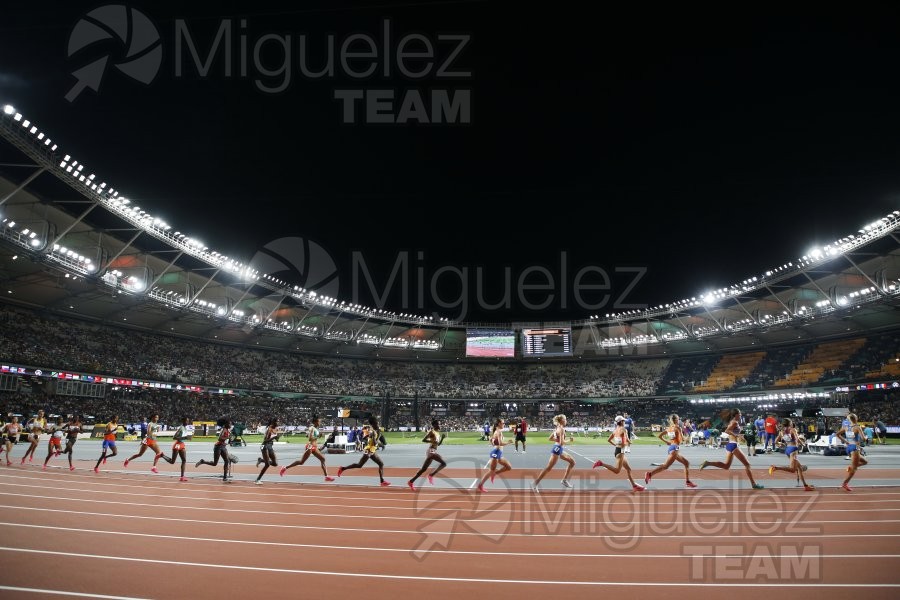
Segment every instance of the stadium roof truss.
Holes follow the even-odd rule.
[[[479,325],[367,307],[317,294],[213,250],[141,209],[56,146],[42,131],[9,106],[0,113],[0,134],[19,161],[0,163],[0,275],[6,300],[62,314],[170,334],[273,349],[356,356],[451,359],[464,356],[465,328]],[[661,356],[758,347],[864,333],[900,325],[900,210],[853,234],[764,274],[692,299],[624,313],[598,315],[572,324],[575,355],[588,357]]]

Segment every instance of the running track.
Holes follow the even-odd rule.
[[[305,589],[341,598],[368,588],[372,598],[400,598],[408,592],[433,598],[459,598],[476,593],[499,598],[538,598],[552,594],[615,594],[615,598],[647,598],[661,592],[756,598],[764,584],[777,594],[861,594],[869,598],[894,598],[900,590],[900,487],[866,487],[861,477],[852,495],[830,487],[809,494],[796,490],[656,490],[640,494],[597,490],[547,491],[538,496],[496,483],[484,496],[468,491],[468,480],[458,488],[377,488],[353,485],[346,475],[338,484],[268,483],[260,488],[241,480],[229,485],[211,477],[194,477],[184,484],[171,477],[141,474],[38,469],[32,466],[0,468],[0,597],[220,598],[233,594],[297,596]],[[733,557],[721,561],[693,558],[697,546],[716,547]],[[797,572],[795,555],[808,559],[799,578],[780,580]],[[36,581],[47,589],[31,594]]]

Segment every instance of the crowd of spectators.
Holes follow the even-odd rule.
[[[0,360],[29,366],[173,383],[249,390],[255,398],[267,392],[373,397],[414,397],[441,399],[512,399],[637,398],[653,403],[655,394],[682,393],[707,374],[717,359],[709,355],[671,359],[650,358],[627,360],[545,362],[505,361],[488,362],[408,361],[313,356],[296,352],[274,352],[192,340],[64,318],[8,305],[0,305]],[[875,335],[857,356],[847,358],[855,373],[882,366],[886,357],[897,355],[898,334]],[[781,372],[788,368],[780,359],[794,355],[789,348],[773,348],[761,364],[779,363]]]

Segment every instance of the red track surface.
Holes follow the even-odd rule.
[[[277,473],[262,487],[198,477],[182,484],[170,477],[13,468],[0,469],[0,537],[0,597],[62,597],[52,593],[24,594],[16,588],[35,588],[116,597],[221,599],[232,594],[295,597],[305,589],[339,598],[367,590],[370,598],[398,598],[405,593],[440,598],[487,594],[496,598],[534,598],[555,594],[615,594],[617,598],[647,598],[660,592],[759,598],[760,584],[773,585],[765,594],[861,594],[868,598],[896,598],[900,579],[900,488],[860,488],[852,494],[830,489],[809,493],[798,491],[649,491],[643,494],[585,491],[531,493],[506,490],[499,482],[484,496],[457,489],[385,489],[333,484],[321,485],[275,484]],[[733,555],[721,560],[693,558],[697,553]],[[875,587],[850,591],[861,584]]]

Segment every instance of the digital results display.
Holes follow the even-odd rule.
[[[466,334],[466,357],[503,357],[512,358],[515,354],[515,332],[511,330],[479,329],[467,329]]]
[[[524,357],[547,356],[572,356],[571,327],[555,327],[557,328],[522,329],[522,353]]]

